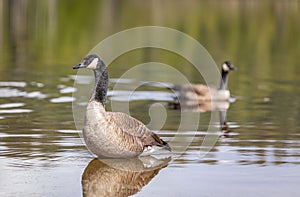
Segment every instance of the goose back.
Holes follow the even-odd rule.
[[[229,90],[220,90],[215,88],[200,84],[185,84],[187,85],[177,86],[176,89],[178,92],[178,96],[180,101],[191,100],[196,100],[200,102],[211,101],[211,100],[218,101],[222,101],[227,100],[230,98],[230,94]]]

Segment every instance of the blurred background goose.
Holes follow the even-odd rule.
[[[228,89],[228,77],[229,71],[234,70],[236,70],[236,68],[231,62],[227,61],[226,61],[222,64],[221,73],[221,77],[220,88],[218,89],[201,84],[192,84],[178,85],[173,88],[177,93],[177,99],[178,97],[180,101],[188,100],[207,101],[227,101],[230,97],[230,93]]]
[[[108,75],[105,64],[98,55],[92,54],[85,57],[81,63],[73,67],[73,69],[86,68],[94,71],[95,79],[95,85],[90,99],[87,106],[83,134],[88,149],[99,157],[120,158],[135,157],[144,154],[146,155],[151,153],[158,149],[162,149],[171,150],[168,144],[157,135],[146,127],[142,122],[126,114],[119,112],[106,112],[105,107],[106,97],[108,86]]]

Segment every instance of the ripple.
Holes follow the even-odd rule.
[[[21,107],[25,105],[25,103],[8,103],[4,104],[0,104],[0,108],[10,108],[17,107]]]
[[[120,83],[129,84],[134,82],[134,80],[132,79],[118,78],[110,78],[110,80],[109,81],[113,83]]]
[[[48,97],[48,95],[44,94],[39,91],[33,91],[35,92],[26,93],[24,97],[29,98],[34,98],[43,99]]]
[[[145,100],[164,101],[173,101],[174,99],[174,95],[171,93],[159,91],[132,91],[118,90],[114,90],[112,91],[108,91],[108,96],[112,97],[111,98],[111,100],[120,101],[132,101]]]
[[[6,110],[0,110],[0,114],[7,114],[22,113],[29,113],[33,111],[34,110],[28,109],[8,109]]]
[[[74,134],[77,134],[82,131],[78,130],[67,130],[61,129],[63,130],[55,130],[60,133]]]
[[[63,86],[63,85],[59,87],[61,95],[62,94],[71,93],[76,92],[77,89],[73,87]]]
[[[141,81],[141,84],[144,85],[153,87],[164,88],[173,88],[174,86],[174,84],[172,83],[165,82],[161,82],[145,81]]]
[[[77,84],[83,84],[81,85],[91,84],[94,79],[94,76],[80,75],[69,75],[69,76],[72,80],[76,81]]]
[[[23,92],[17,89],[7,88],[0,88],[0,98],[18,97],[22,97],[26,95],[26,92]]]
[[[15,138],[22,138],[20,137],[27,138],[39,138],[43,137],[43,134],[14,134],[4,133],[0,133],[0,137],[5,138],[9,138],[7,137],[12,138],[10,137]]]
[[[39,82],[30,82],[30,85],[34,86],[39,88],[44,87],[44,84]]]
[[[0,88],[0,98],[4,98],[17,97],[34,98],[42,99],[47,97],[47,95],[40,92],[41,91],[37,91],[26,93],[28,92],[21,91],[17,89],[9,88]]]
[[[15,87],[25,87],[27,84],[24,82],[12,82],[14,81],[8,82],[0,81],[0,86]]]
[[[73,97],[64,96],[62,97],[54,98],[50,100],[50,102],[55,103],[63,103],[68,102],[72,102],[76,99]]]

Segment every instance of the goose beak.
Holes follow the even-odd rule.
[[[229,68],[231,69],[229,70],[236,71],[237,70],[237,66],[236,68],[232,63]]]
[[[77,69],[82,68],[82,64],[81,63],[75,66],[73,66],[73,69]]]

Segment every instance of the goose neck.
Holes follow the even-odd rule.
[[[228,71],[226,71],[222,70],[221,77],[220,89],[223,90],[228,90]]]
[[[99,102],[104,106],[105,106],[106,101],[106,97],[108,85],[108,74],[106,69],[103,70],[98,69],[94,70],[95,82],[95,84],[91,98],[92,101],[93,99]]]

